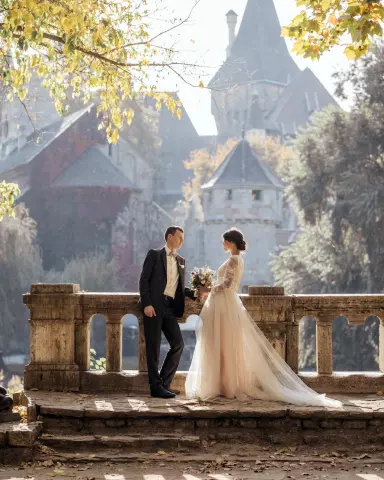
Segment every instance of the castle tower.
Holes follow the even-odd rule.
[[[234,11],[227,12],[227,18],[229,39],[226,60],[209,83],[211,90],[211,111],[215,118],[218,134],[225,136],[240,136],[242,125],[246,124],[246,131],[254,129],[263,130],[269,135],[279,135],[284,139],[296,135],[298,127],[308,122],[313,111],[318,110],[329,104],[337,103],[310,70],[302,73],[289,53],[285,40],[281,36],[281,27],[273,0],[248,0],[241,24],[237,36],[235,34],[237,16]],[[284,116],[280,113],[285,110]]]
[[[204,219],[202,223],[202,228],[204,232],[204,251],[206,263],[216,269],[226,258],[227,254],[223,250],[221,244],[221,236],[224,231],[232,227],[236,227],[242,230],[249,244],[249,248],[245,258],[246,267],[243,282],[241,287],[245,289],[250,284],[271,284],[272,277],[268,262],[271,255],[276,252],[276,231],[282,221],[282,206],[283,186],[281,182],[270,170],[267,166],[252,150],[247,140],[243,137],[228,155],[209,181],[202,187]]]

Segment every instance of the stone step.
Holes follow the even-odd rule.
[[[140,435],[146,438],[170,439],[185,436],[223,443],[230,443],[234,441],[245,444],[249,442],[260,445],[265,442],[278,445],[287,445],[293,442],[299,445],[309,444],[313,445],[330,444],[360,445],[374,443],[384,445],[384,421],[380,419],[369,419],[361,412],[359,418],[328,418],[312,416],[305,418],[277,417],[251,417],[181,418],[177,417],[117,418],[72,418],[68,417],[40,416],[43,422],[43,431],[47,439],[62,436],[69,439],[81,435],[86,443],[97,444],[101,438],[111,438],[110,444],[122,438],[136,439]]]
[[[76,453],[92,452],[91,457],[107,451],[111,453],[116,448],[120,453],[137,452],[160,452],[160,455],[170,450],[181,450],[198,449],[200,446],[200,437],[179,434],[149,435],[131,434],[133,435],[84,435],[80,434],[74,435],[56,435],[43,433],[40,440],[44,445],[52,449],[56,452],[78,452]]]
[[[0,425],[0,463],[11,463],[15,461],[30,461],[36,449],[36,441],[42,429],[42,422],[35,422],[27,424],[18,422],[8,422]]]
[[[384,444],[384,399],[380,396],[342,396],[343,408],[339,409],[320,407],[302,407],[273,402],[253,400],[242,402],[236,400],[220,399],[209,402],[192,401],[180,396],[172,400],[155,399],[145,396],[131,396],[123,394],[102,394],[96,395],[49,392],[23,392],[23,405],[28,406],[28,419],[35,418],[43,421],[43,434],[74,436],[133,436],[139,434],[145,437],[175,435],[197,436],[201,439],[229,443],[235,439],[244,444],[248,442],[278,444],[282,445],[294,442],[299,445],[328,443],[332,444],[361,445],[371,443]]]

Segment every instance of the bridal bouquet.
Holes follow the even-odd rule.
[[[203,287],[210,288],[213,286],[215,271],[206,266],[207,267],[201,268],[195,267],[191,273],[190,277],[192,289],[196,291],[198,287]]]

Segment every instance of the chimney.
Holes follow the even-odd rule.
[[[228,46],[226,52],[227,56],[227,60],[228,59],[231,53],[231,49],[234,41],[235,39],[235,32],[237,21],[237,14],[232,10],[231,10],[226,14],[227,20],[229,37],[229,41]]]

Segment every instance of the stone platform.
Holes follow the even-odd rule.
[[[0,464],[20,461],[24,459],[29,460],[33,457],[37,447],[36,443],[42,428],[41,422],[22,423],[19,421],[0,424]]]
[[[29,421],[42,421],[41,442],[47,447],[62,453],[89,451],[104,458],[117,448],[119,453],[148,452],[171,449],[185,452],[198,451],[206,442],[269,445],[326,445],[382,445],[384,441],[384,397],[376,395],[333,395],[344,403],[343,409],[319,407],[300,407],[281,403],[251,400],[242,402],[220,398],[210,402],[190,401],[181,396],[171,400],[154,399],[148,396],[132,396],[120,394],[106,394],[100,395],[30,391],[25,391],[20,398],[21,403],[28,407]]]

